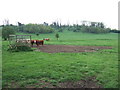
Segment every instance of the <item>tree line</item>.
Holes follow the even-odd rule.
[[[33,23],[27,24],[25,25],[18,22],[18,30],[19,32],[32,33],[36,34],[37,32],[37,34],[40,33],[53,33],[54,31],[54,29],[48,25],[44,24],[31,24]]]
[[[66,25],[60,25],[62,24],[57,22],[53,22],[53,24],[49,25],[52,27],[56,30],[58,30],[58,32],[63,32],[65,30],[76,32],[92,33],[98,34],[101,33],[110,33],[111,32],[116,33],[120,33],[120,31],[115,29],[112,30],[111,28],[105,28],[107,27],[103,24],[105,23],[99,22],[91,22],[83,21],[81,25],[77,24],[69,25],[70,24]]]
[[[37,35],[41,34],[42,33],[53,33],[57,31],[58,32],[64,32],[62,31],[66,30],[74,32],[78,32],[91,33],[97,34],[102,33],[109,33],[111,32],[116,33],[120,33],[120,30],[113,29],[109,28],[106,28],[104,24],[101,22],[91,22],[83,21],[81,25],[77,24],[69,25],[70,24],[66,25],[62,25],[62,24],[58,22],[54,22],[51,24],[49,24],[45,22],[42,24],[33,24],[31,23],[27,24],[23,24],[19,22],[18,21],[18,25],[14,25],[10,24],[6,20],[7,24],[5,25],[0,26],[2,27],[2,38],[3,36],[4,40],[7,40],[8,39],[10,34],[15,34],[15,32],[31,33],[33,33]]]

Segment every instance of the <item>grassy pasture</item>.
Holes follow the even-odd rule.
[[[45,80],[43,81],[49,82],[54,85],[58,85],[56,84],[60,82],[73,81],[77,81],[83,79],[87,79],[88,77],[92,77],[94,76],[98,82],[98,84],[102,85],[105,88],[113,88],[118,87],[118,34],[113,33],[105,34],[93,34],[79,33],[69,32],[65,31],[67,32],[59,33],[60,37],[58,41],[55,37],[55,33],[53,34],[41,34],[38,36],[32,34],[32,39],[38,39],[40,40],[44,38],[48,38],[52,39],[49,41],[45,41],[45,44],[58,44],[71,45],[92,46],[112,46],[113,48],[114,49],[104,50],[100,50],[96,52],[92,52],[74,53],[53,53],[55,54],[34,51],[32,52],[16,52],[12,53],[7,51],[8,46],[8,41],[3,41],[2,44],[3,45],[2,50],[2,62],[3,83],[3,87],[25,87],[30,85],[34,85],[34,87],[39,87],[42,85],[38,82],[41,80]],[[17,33],[20,34],[24,34],[22,33]]]

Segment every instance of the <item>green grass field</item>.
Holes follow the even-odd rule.
[[[38,36],[32,34],[32,39],[38,39],[40,40],[44,38],[50,38],[50,41],[45,41],[45,44],[53,44],[70,45],[91,46],[111,46],[114,48],[112,49],[104,50],[100,50],[96,52],[92,52],[74,53],[47,53],[34,51],[28,52],[16,52],[12,53],[7,51],[8,45],[8,41],[3,41],[2,54],[2,61],[3,87],[25,87],[30,85],[34,85],[34,87],[40,87],[41,84],[37,84],[35,83],[39,83],[40,80],[45,80],[46,82],[50,82],[51,84],[56,85],[60,82],[73,81],[77,81],[83,79],[87,79],[88,77],[92,77],[94,76],[98,82],[98,84],[102,85],[105,88],[114,88],[118,87],[118,34],[113,33],[105,34],[92,34],[80,33],[68,32],[66,31],[62,33],[59,33],[60,37],[58,41],[55,37],[55,33],[51,34],[41,34]],[[24,34],[22,33],[17,33],[20,34]]]

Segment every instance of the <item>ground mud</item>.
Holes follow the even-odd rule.
[[[38,49],[35,51],[38,51],[50,53],[54,53],[65,52],[65,53],[69,52],[73,53],[86,52],[93,52],[103,49],[112,49],[112,47],[108,46],[82,46],[68,45],[45,45],[37,47]],[[37,46],[34,46],[32,47],[36,47]]]

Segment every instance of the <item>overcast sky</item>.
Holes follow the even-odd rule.
[[[74,24],[79,23],[84,20],[89,21],[99,22],[103,22],[107,27],[118,29],[118,1],[120,0],[0,0],[0,24],[3,24],[3,22],[5,19],[9,19],[9,23],[16,24],[18,21],[25,24],[30,23],[41,23],[46,22],[51,23],[54,21],[58,21],[62,23],[63,24],[67,24],[68,22],[71,24],[76,23]]]

